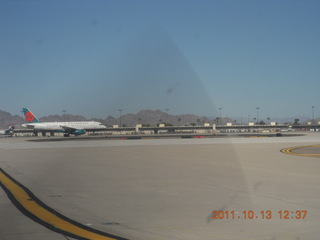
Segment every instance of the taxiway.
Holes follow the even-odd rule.
[[[133,240],[172,239],[182,240],[207,239],[309,239],[317,239],[320,235],[320,186],[320,163],[319,158],[287,154],[282,153],[281,149],[299,146],[319,145],[320,135],[315,133],[306,136],[270,138],[223,138],[189,139],[115,140],[47,142],[32,142],[16,138],[0,139],[0,168],[15,180],[31,191],[34,196],[51,209],[79,224],[106,233]],[[13,240],[38,240],[42,239],[55,240],[70,238],[66,235],[57,233],[38,223],[21,213],[9,199],[6,193],[1,190],[0,195],[0,222],[0,239]],[[224,211],[224,216],[214,220],[214,211]],[[297,217],[298,211],[308,211],[304,219]],[[288,220],[279,214],[288,211]],[[267,211],[273,214],[267,219]],[[39,214],[38,209],[32,214]]]

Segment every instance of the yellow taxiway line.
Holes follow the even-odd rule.
[[[287,148],[280,150],[282,153],[293,155],[302,156],[320,156],[320,154],[316,154],[298,153],[292,152],[293,150],[305,148],[310,147],[318,147],[319,149],[320,145],[306,145],[308,146],[303,146],[293,147]]]
[[[78,239],[85,240],[127,240],[127,239],[110,234],[88,227],[70,219],[52,209],[39,200],[32,192],[14,179],[10,176],[3,170],[0,167],[0,185],[5,191],[10,199],[13,203],[21,212],[35,221],[52,230],[61,234]]]

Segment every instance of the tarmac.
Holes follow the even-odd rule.
[[[169,239],[184,240],[247,239],[318,240],[320,235],[320,166],[319,155],[320,133],[310,133],[304,136],[256,138],[241,137],[231,138],[207,138],[128,140],[110,140],[56,141],[34,142],[27,138],[0,138],[0,181],[4,191],[0,191],[0,240],[28,240],[103,239],[160,240]]]

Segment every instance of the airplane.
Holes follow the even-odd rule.
[[[14,128],[14,126],[10,126],[9,128],[5,130],[1,130],[0,133],[0,135],[12,136]]]
[[[64,133],[64,137],[69,137],[70,135],[71,134],[76,136],[81,135],[86,133],[86,131],[102,131],[106,129],[106,126],[105,126],[99,122],[93,121],[86,121],[64,122],[42,122],[27,108],[23,108],[23,112],[26,123],[21,125],[24,127],[31,128],[29,129],[34,129],[36,131],[47,131],[62,132]]]

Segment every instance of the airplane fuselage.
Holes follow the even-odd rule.
[[[106,127],[100,123],[99,122],[91,121],[84,121],[80,122],[46,122],[26,123],[21,126],[29,128],[34,129],[34,131],[49,131],[60,132],[64,133],[64,136],[67,137],[71,134],[76,135],[74,136],[85,134],[87,130],[88,131],[102,131],[106,129]]]
[[[12,135],[12,133],[5,130],[1,130],[0,133],[0,135]]]
[[[26,123],[21,126],[25,127],[30,128],[37,130],[63,130],[67,128],[80,129],[89,130],[100,129],[102,130],[106,128],[105,126],[98,122],[92,121],[81,121],[77,122],[46,122],[30,123]]]

